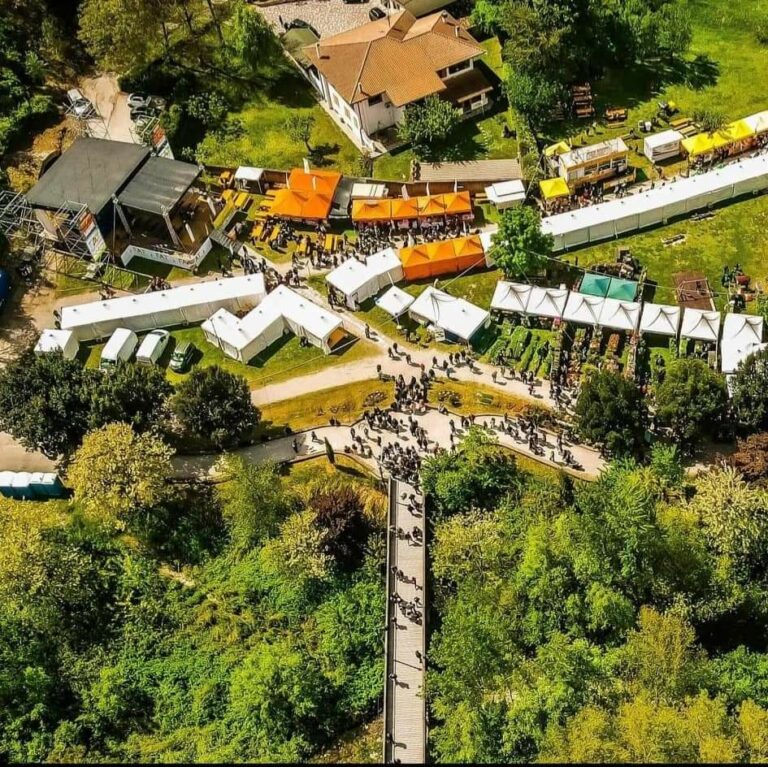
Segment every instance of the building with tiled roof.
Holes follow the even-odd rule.
[[[365,145],[372,143],[371,135],[400,123],[406,106],[436,94],[448,99],[464,112],[472,112],[488,104],[488,95],[493,89],[475,63],[484,50],[459,22],[446,12],[435,13],[418,19],[408,11],[402,10],[381,19],[321,40],[302,51],[309,63],[307,73],[329,107]]]

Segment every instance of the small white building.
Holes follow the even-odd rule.
[[[345,296],[347,306],[351,309],[357,309],[362,302],[375,295],[382,289],[391,286],[403,279],[403,269],[402,264],[396,252],[391,247],[369,256],[363,261],[353,258],[349,258],[332,271],[327,274],[326,279],[329,284]]]
[[[35,355],[41,355],[51,353],[61,353],[65,359],[74,359],[77,355],[79,351],[79,343],[73,331],[58,329],[44,329],[41,334],[34,349]]]
[[[464,299],[455,297],[430,286],[425,289],[410,306],[409,314],[413,319],[421,324],[434,326],[445,334],[446,340],[458,340],[469,343],[471,339],[482,327],[487,326],[490,320],[489,312],[468,302]]]
[[[677,156],[681,153],[681,143],[684,137],[679,131],[671,129],[662,132],[646,136],[644,140],[643,153],[652,163],[656,163]]]

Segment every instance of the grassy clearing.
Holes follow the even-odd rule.
[[[428,401],[437,407],[440,403],[440,396],[453,395],[459,398],[454,402],[446,401],[446,406],[452,411],[464,415],[480,412],[490,414],[520,413],[530,406],[530,401],[482,384],[440,379],[431,388],[428,395]]]
[[[166,375],[172,383],[179,383],[185,377],[166,368],[174,346],[183,341],[191,341],[198,349],[194,367],[217,365],[234,374],[243,376],[251,388],[277,383],[298,375],[307,375],[340,364],[357,361],[375,353],[374,347],[365,341],[357,340],[340,352],[327,355],[317,347],[300,347],[299,339],[291,335],[286,335],[246,365],[224,355],[222,351],[208,343],[200,327],[178,328],[170,331],[173,339],[160,363],[166,370]],[[87,346],[86,366],[97,369],[104,343]]]
[[[335,465],[330,463],[324,455],[291,464],[282,464],[281,471],[286,478],[289,484],[299,489],[314,480],[331,477],[342,477],[353,482],[369,485],[375,478],[362,464],[342,454],[337,454]]]

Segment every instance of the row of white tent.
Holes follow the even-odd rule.
[[[663,184],[636,194],[546,217],[542,221],[542,231],[553,235],[555,251],[603,240],[648,227],[665,223],[670,219],[746,194],[755,193],[768,187],[768,155],[762,154],[734,162],[714,170]]]
[[[404,278],[402,262],[393,248],[388,248],[371,255],[362,260],[354,257],[348,259],[326,275],[326,281],[334,288],[345,296],[347,306],[354,311],[362,302],[375,295],[382,289],[393,285]]]
[[[763,319],[757,315],[726,314],[721,338],[721,312],[652,303],[632,302],[583,294],[563,288],[544,288],[537,286],[500,281],[496,286],[491,304],[492,309],[502,312],[557,319],[580,324],[631,332],[638,330],[643,333],[686,338],[714,343],[721,341],[721,370],[726,373],[734,371],[742,359],[763,342]]]
[[[220,309],[201,325],[207,341],[219,348],[227,355],[242,362],[246,363],[289,331],[329,354],[334,341],[343,336],[342,317],[321,307],[286,286],[279,286],[265,297],[260,304],[240,319],[226,309]]]

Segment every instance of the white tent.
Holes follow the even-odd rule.
[[[488,265],[492,265],[492,261],[490,258],[489,252],[492,246],[494,237],[499,227],[495,227],[494,229],[481,232],[479,236],[480,238],[481,244],[486,255],[486,262]]]
[[[644,303],[640,324],[640,330],[643,332],[667,336],[676,337],[679,329],[681,316],[681,309],[677,306],[663,305],[652,303]]]
[[[489,186],[485,187],[485,193],[491,203],[501,210],[524,203],[526,195],[525,186],[521,180],[509,180],[511,181],[498,182]]]
[[[235,170],[234,178],[240,188],[247,188],[250,183],[255,183],[261,191],[261,181],[264,171],[263,169],[249,166],[240,166]]]
[[[765,110],[743,118],[743,121],[748,124],[753,131],[757,134],[765,133],[768,129],[768,110]]]
[[[743,195],[756,192],[768,187],[768,155],[764,154],[727,164],[715,170],[659,185],[654,188],[625,197],[547,217],[542,220],[542,231],[553,235],[555,251],[613,237],[662,223],[673,217],[680,216]]]
[[[390,286],[403,279],[403,271],[402,264],[394,249],[388,248],[367,257],[363,263],[356,258],[349,258],[326,276],[326,280],[335,288],[345,295],[347,304],[352,309],[356,309],[359,304],[379,292],[382,288]]]
[[[726,374],[735,372],[740,362],[762,347],[764,322],[761,316],[729,313],[724,319],[722,337],[720,348],[721,354],[721,371]]]
[[[414,302],[415,298],[400,288],[393,286],[382,295],[376,301],[377,306],[389,314],[394,317],[398,317],[404,313],[411,305]]]
[[[76,338],[81,341],[94,340],[108,336],[120,326],[139,332],[153,329],[200,322],[222,307],[232,311],[247,311],[259,304],[265,295],[264,281],[262,274],[258,274],[197,283],[164,290],[67,307],[61,310],[61,328],[74,331]]]
[[[596,326],[600,324],[600,318],[606,299],[602,297],[588,295],[575,292],[571,292],[568,297],[563,314],[563,320],[579,324]]]
[[[653,163],[676,156],[680,153],[681,146],[681,142],[684,138],[683,134],[675,130],[671,129],[665,131],[647,136],[644,140],[643,154]]]
[[[431,324],[445,331],[446,335],[468,342],[480,328],[487,324],[489,320],[489,312],[468,302],[463,299],[452,296],[431,286],[426,288],[412,304],[409,310],[410,317],[423,324]]]
[[[528,301],[526,313],[531,316],[535,316],[546,317],[556,319],[562,317],[564,313],[569,291],[564,288],[544,288],[536,286],[533,287]]]
[[[683,318],[680,333],[681,337],[711,342],[717,342],[719,335],[721,316],[720,312],[686,308],[683,314]]]
[[[622,301],[614,298],[606,297],[604,300],[600,316],[600,326],[606,328],[631,332],[637,329],[640,317],[641,309],[641,303]]]
[[[338,315],[319,306],[286,286],[280,286],[264,298],[260,304],[239,320],[227,310],[220,310],[202,324],[202,328],[207,340],[228,355],[243,362],[247,362],[281,337],[285,332],[291,332],[330,353],[334,340],[334,336],[340,334],[343,321]]]
[[[517,313],[525,314],[532,290],[532,286],[527,284],[520,284],[503,281],[499,281],[496,285],[491,303],[491,308],[502,312]]]
[[[73,359],[77,356],[79,349],[79,343],[73,331],[56,329],[44,329],[41,334],[37,343],[34,349],[35,354],[40,355],[50,353],[61,353],[65,359]]]

